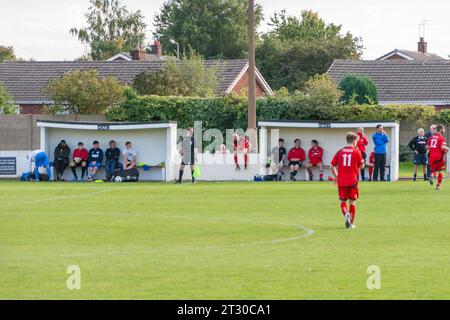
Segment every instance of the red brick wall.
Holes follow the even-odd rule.
[[[232,89],[231,91],[239,95],[246,95],[248,91],[248,80],[249,76],[247,71],[236,84]],[[259,97],[265,95],[266,93],[263,88],[257,80],[256,83],[256,96]]]
[[[450,105],[444,105],[446,106],[439,105],[441,106],[435,106],[436,110],[438,111],[447,110],[445,109],[450,109]]]
[[[389,56],[391,57],[384,59],[387,60],[406,60],[405,58],[400,56],[401,55],[394,54],[396,55]]]
[[[42,114],[43,112],[43,105],[20,105],[20,114]]]

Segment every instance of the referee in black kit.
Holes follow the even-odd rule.
[[[418,131],[418,135],[409,142],[408,146],[411,150],[415,152],[414,163],[414,176],[413,180],[416,181],[417,177],[418,167],[423,166],[424,181],[428,181],[427,164],[428,166],[427,151],[427,145],[428,139],[425,135],[424,129],[420,128]]]
[[[182,159],[179,172],[179,178],[176,183],[182,183],[183,176],[184,172],[185,165],[190,165],[191,171],[192,183],[196,183],[194,176],[196,154],[195,153],[195,146],[194,131],[192,127],[188,128],[186,136],[182,137],[180,152]]]

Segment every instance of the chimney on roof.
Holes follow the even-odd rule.
[[[160,40],[155,40],[153,45],[151,47],[151,53],[158,56],[160,58],[161,58],[163,53],[162,52],[162,46]]]
[[[420,41],[418,43],[418,51],[424,54],[427,54],[427,42],[424,41],[424,37],[420,37]]]
[[[145,61],[145,50],[141,48],[139,48],[132,50],[131,53],[132,60],[141,61]]]

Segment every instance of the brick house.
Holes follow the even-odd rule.
[[[394,104],[432,105],[438,108],[450,108],[450,60],[391,60],[335,60],[327,72],[337,84],[343,77],[350,74],[355,75],[364,75],[370,77],[375,83],[378,89],[379,97],[379,102],[381,105]]]
[[[406,50],[396,49],[380,57],[375,60],[401,60],[418,61],[441,60],[445,60],[444,58],[436,54],[432,53],[428,53],[428,43],[424,41],[424,37],[420,37],[418,44],[418,51]]]
[[[61,76],[67,72],[77,70],[96,69],[101,76],[116,76],[121,83],[130,84],[138,74],[145,72],[158,72],[167,61],[151,59],[140,49],[131,53],[131,60],[118,58],[113,61],[59,61],[55,62],[15,61],[7,61],[0,64],[0,82],[3,82],[13,97],[16,105],[19,105],[21,114],[42,114],[43,106],[53,104],[50,98],[45,95],[44,90],[50,80]],[[246,93],[248,88],[248,71],[249,65],[247,60],[205,60],[205,68],[216,67],[218,80],[218,95],[226,95],[232,93],[240,95]],[[274,94],[272,90],[258,70],[256,70],[256,92],[258,96]]]
[[[117,54],[106,60],[107,61],[131,61],[135,60],[142,61],[165,61],[176,60],[176,57],[163,55],[162,45],[159,40],[155,40],[153,45],[150,48],[150,53],[148,53],[142,49],[133,49],[130,53],[126,52],[121,52]]]

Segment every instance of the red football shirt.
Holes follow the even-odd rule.
[[[321,147],[317,147],[317,149],[311,148],[310,149],[308,153],[308,157],[310,162],[313,163],[318,163],[322,162],[323,154],[323,150]]]
[[[433,162],[439,161],[443,159],[444,155],[444,151],[442,150],[442,146],[446,146],[446,142],[445,138],[441,135],[436,133],[428,140],[429,154],[430,161]]]
[[[375,160],[375,152],[372,152],[370,155],[369,159],[369,163],[372,164],[374,164]]]
[[[78,158],[76,157],[83,159],[81,160],[87,161],[89,156],[88,151],[88,150],[84,148],[82,149],[77,148],[73,151],[73,155],[72,159]]]
[[[360,132],[357,133],[357,134],[359,138],[357,145],[358,149],[362,152],[365,153],[366,151],[366,147],[368,144],[369,143],[367,137]]]
[[[345,147],[337,152],[333,158],[331,164],[333,167],[337,167],[338,174],[337,181],[339,187],[346,187],[355,186],[358,182],[360,168],[364,161],[360,150],[356,148],[350,147]]]
[[[288,160],[290,161],[293,159],[299,159],[300,161],[304,161],[305,159],[305,151],[301,148],[297,148],[295,147],[291,149],[290,150],[288,154]]]

